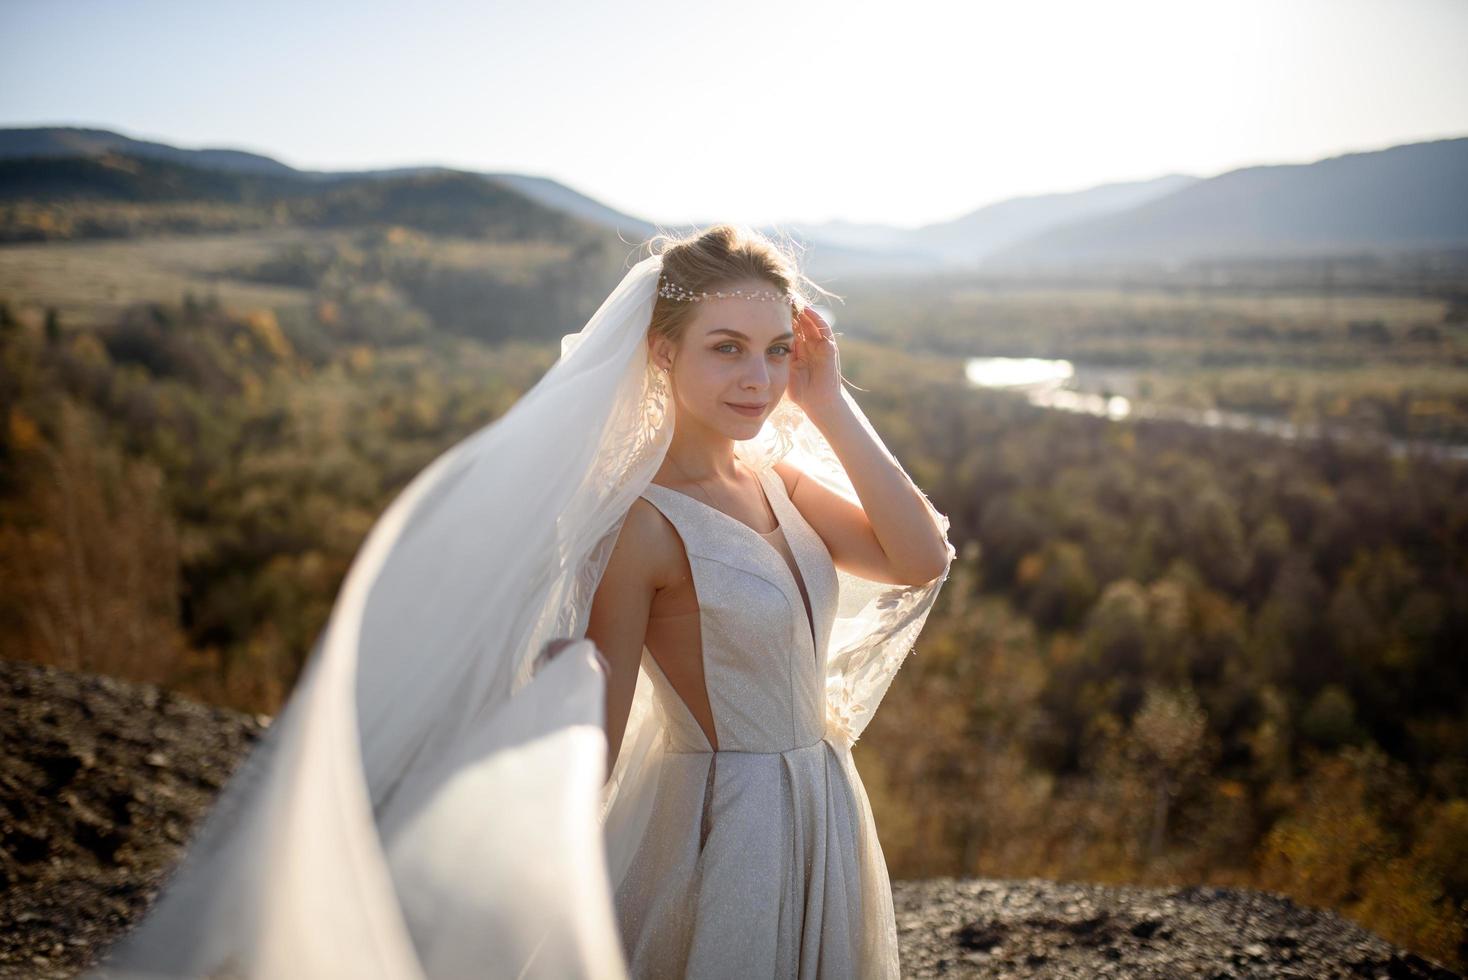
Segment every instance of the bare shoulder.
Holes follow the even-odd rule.
[[[636,497],[623,522],[608,568],[608,574],[639,579],[657,590],[678,579],[682,555],[681,542],[673,526],[657,507],[642,497]]]
[[[779,475],[785,486],[787,496],[793,500],[793,496],[803,475],[801,470],[796,467],[787,460],[782,459],[773,464],[772,468],[775,473]]]

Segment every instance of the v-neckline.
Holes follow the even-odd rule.
[[[809,585],[795,545],[787,533],[785,538],[798,571],[799,579],[775,544],[769,540],[769,536],[785,527],[785,522],[770,496],[764,477],[766,471],[756,468],[754,472],[763,498],[777,521],[776,527],[769,532],[759,532],[745,522],[692,495],[668,486],[650,481],[649,485],[678,495],[728,520],[756,536],[775,557],[795,588],[795,598],[800,608],[805,610],[811,638],[813,651],[818,658],[819,652],[813,620],[813,604],[808,608],[805,596],[809,594]],[[779,478],[772,469],[767,471]]]

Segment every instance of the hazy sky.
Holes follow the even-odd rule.
[[[948,219],[995,200],[1180,172],[1207,177],[1242,165],[1308,161],[1345,152],[1468,134],[1468,0],[1170,0],[817,2],[750,0],[737,4],[656,0],[386,3],[375,0],[0,0],[0,126],[79,125],[187,147],[226,146],[263,153],[303,169],[338,169],[430,164],[548,176],[649,221],[878,221],[908,225]]]

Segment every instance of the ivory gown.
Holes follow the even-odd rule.
[[[615,894],[617,918],[632,977],[844,978],[892,974],[893,963],[875,951],[896,949],[890,894],[885,864],[875,840],[863,848],[860,811],[842,761],[826,738],[826,654],[838,603],[838,576],[825,544],[789,498],[780,475],[767,467],[755,471],[779,526],[766,535],[693,496],[653,483],[641,495],[665,514],[683,540],[698,597],[704,671],[718,752],[646,647],[642,654],[666,728],[665,754],[648,828]]]

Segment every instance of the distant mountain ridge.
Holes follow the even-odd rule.
[[[867,248],[900,248],[929,254],[944,265],[971,266],[990,253],[1054,227],[1136,207],[1199,181],[1197,177],[1175,174],[1151,180],[1099,185],[1082,191],[1018,197],[996,202],[953,220],[925,225],[909,231],[880,225],[855,225],[843,222],[807,226],[805,230],[818,237]]]
[[[1166,262],[1189,258],[1222,258],[1307,255],[1414,248],[1436,248],[1468,245],[1468,137],[1395,146],[1384,150],[1344,154],[1308,164],[1258,166],[1236,169],[1126,210],[1047,230],[990,256],[987,267],[1005,269],[1129,262]]]
[[[24,157],[96,157],[108,152],[119,152],[134,156],[162,159],[198,167],[243,173],[274,175],[311,176],[269,157],[246,151],[222,148],[190,150],[156,142],[136,139],[108,130],[73,127],[32,127],[0,129],[0,160]]]
[[[293,172],[250,166],[243,169],[203,167],[159,154],[143,157],[110,148],[95,155],[54,157],[0,156],[0,203],[128,202],[142,205],[187,202],[233,206],[234,221],[220,230],[240,230],[284,222],[305,227],[338,227],[378,223],[403,226],[431,234],[498,240],[543,240],[579,243],[601,235],[601,228],[564,208],[548,206],[504,183],[455,170],[430,169],[388,177],[344,175],[325,180]],[[0,227],[0,241],[27,239],[16,228]],[[169,232],[168,226],[156,229],[143,228],[138,234]],[[107,231],[68,237],[113,237]]]
[[[0,129],[0,201],[43,195],[50,197],[121,197],[125,200],[189,200],[188,191],[200,195],[200,200],[252,200],[259,197],[292,198],[317,193],[325,185],[372,180],[401,183],[406,186],[453,185],[477,198],[470,183],[477,178],[572,219],[618,230],[634,240],[652,234],[651,224],[610,208],[554,180],[511,173],[479,173],[434,166],[405,167],[377,170],[301,170],[260,154],[222,148],[188,150],[100,129],[55,128]],[[165,164],[146,168],[135,180],[118,179],[116,159],[128,157]],[[45,157],[55,161],[46,165],[55,175],[41,175],[25,166],[6,166]],[[112,161],[112,168],[63,163],[67,161]]]
[[[1468,246],[1468,136],[1339,155],[1312,163],[1243,167],[1209,178],[1174,173],[1148,180],[1105,184],[1075,192],[1027,196],[994,202],[948,221],[911,228],[846,222],[790,223],[760,229],[778,238],[791,237],[806,250],[806,271],[819,279],[872,274],[920,274],[965,269],[1000,274],[1074,270],[1132,264],[1174,264],[1200,258],[1268,257]],[[40,127],[0,130],[0,200],[110,197],[138,201],[174,199],[163,194],[194,193],[205,199],[299,198],[345,182],[358,184],[356,206],[367,220],[373,200],[386,206],[414,192],[364,192],[366,182],[453,188],[453,197],[467,196],[473,210],[486,206],[472,182],[485,181],[503,188],[502,209],[513,196],[576,224],[611,232],[630,245],[661,231],[684,233],[704,224],[662,225],[617,210],[555,180],[525,174],[475,172],[428,166],[344,172],[301,171],[264,155],[231,148],[185,149],[96,128]],[[118,156],[156,161],[160,166],[131,181],[119,174]],[[113,159],[110,169],[36,161]],[[451,206],[428,211],[462,230]]]
[[[298,169],[262,154],[231,148],[211,148],[189,149],[153,141],[141,140],[108,130],[74,127],[0,128],[0,160],[22,157],[95,157],[111,152],[137,157],[165,160],[199,168],[238,173],[291,177],[303,180],[334,181],[347,178],[371,176],[388,178],[449,171],[453,169],[436,165],[351,171],[319,171]]]

